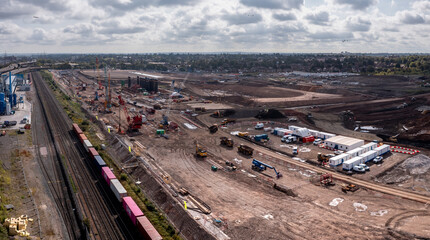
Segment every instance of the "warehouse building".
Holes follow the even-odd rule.
[[[325,146],[329,148],[346,151],[349,151],[362,146],[364,145],[364,140],[343,136],[335,136],[325,140]]]

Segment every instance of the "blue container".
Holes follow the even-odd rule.
[[[13,102],[13,106],[16,106],[17,102],[17,98],[16,94],[13,94],[12,96]]]
[[[101,168],[106,166],[106,164],[102,158],[103,157],[101,157],[97,155],[95,156],[96,164],[101,171]]]
[[[4,101],[0,101],[0,114],[4,114],[6,109],[6,102]]]

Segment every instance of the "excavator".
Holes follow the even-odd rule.
[[[327,164],[330,158],[333,157],[332,154],[326,154],[318,153],[318,161],[320,165],[323,165]]]
[[[252,164],[252,169],[258,171],[264,171],[268,168],[273,169],[275,172],[277,178],[280,179],[278,178],[282,177],[282,174],[276,170],[276,168],[270,165],[264,163],[255,159],[253,159]]]
[[[200,145],[196,143],[196,156],[199,157],[207,157],[208,154],[207,153],[206,149],[205,149]]]
[[[128,113],[127,107],[125,106],[125,102],[123,98],[122,98],[120,94],[118,97],[119,101],[119,104],[124,107],[123,108],[126,118],[128,125],[127,133],[128,132],[138,132],[139,130],[143,124],[143,116],[141,115],[136,115],[131,117]],[[118,132],[121,133],[122,133],[121,124],[121,119],[119,119],[119,127]],[[119,118],[121,118],[121,114],[119,112]],[[121,110],[121,107],[118,109]]]

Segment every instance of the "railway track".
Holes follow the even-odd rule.
[[[42,105],[47,109],[46,113],[49,124],[52,128],[53,136],[55,140],[62,157],[59,161],[64,161],[68,171],[69,176],[72,180],[76,192],[77,200],[82,209],[83,218],[88,218],[90,227],[89,230],[91,239],[137,239],[136,235],[130,225],[125,219],[119,203],[114,201],[102,181],[101,176],[96,168],[89,159],[89,155],[83,148],[71,130],[71,122],[56,99],[51,93],[50,90],[42,79],[39,73],[34,73],[35,82]]]
[[[49,189],[57,208],[63,220],[64,225],[67,230],[68,239],[86,239],[86,232],[82,224],[79,214],[79,210],[74,211],[76,208],[76,204],[73,196],[73,192],[69,182],[67,182],[67,175],[61,163],[61,158],[58,150],[55,145],[53,133],[48,124],[48,120],[46,114],[45,109],[40,101],[40,95],[37,93],[37,103],[34,108],[40,109],[40,115],[35,114],[33,118],[33,129],[35,143],[38,148],[37,152],[37,158],[43,174],[48,184]],[[45,147],[46,155],[42,156],[40,152],[42,147]],[[35,85],[37,92],[38,85]]]
[[[262,146],[252,143],[254,150],[272,157],[294,165],[320,173],[325,173],[329,172],[332,174],[333,178],[347,182],[350,182],[365,188],[377,191],[391,195],[419,202],[426,204],[430,204],[430,197],[407,191],[389,187],[369,181],[363,180],[336,172],[332,170],[312,165],[298,161],[294,160],[282,153],[277,151],[268,149]],[[217,131],[219,135],[231,137],[229,134],[222,131]],[[208,125],[200,120],[198,121],[203,125],[201,126],[207,127]],[[242,138],[235,136],[239,140],[244,141]]]

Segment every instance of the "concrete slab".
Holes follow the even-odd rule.
[[[19,103],[12,109],[16,111],[14,115],[6,115],[0,116],[0,123],[2,123],[5,121],[16,121],[17,123],[15,126],[11,126],[4,129],[8,130],[19,129],[20,127],[24,127],[25,124],[20,124],[21,120],[25,117],[28,119],[28,123],[32,124],[31,123],[31,117],[32,105],[28,100],[27,102],[26,92],[17,92],[18,98],[20,97],[18,96],[23,96],[24,103]]]

